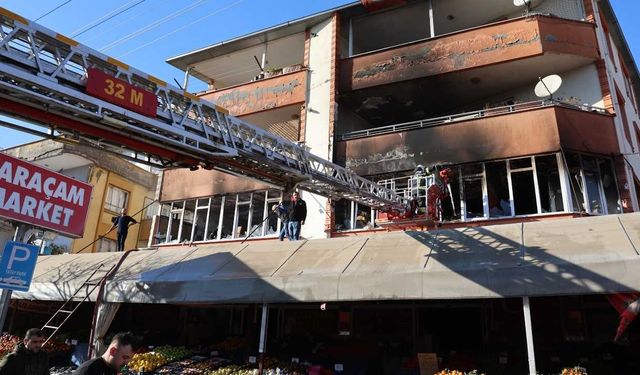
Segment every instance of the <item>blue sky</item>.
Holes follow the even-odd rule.
[[[66,3],[54,12],[42,18],[39,23],[60,33],[71,36],[95,24],[112,11],[132,6],[129,10],[98,26],[75,37],[78,41],[98,50],[106,48],[103,52],[173,84],[174,78],[182,83],[183,73],[165,63],[166,59],[186,52],[297,18],[352,2],[351,0],[112,0],[104,1],[92,0],[39,0],[35,1],[15,0],[3,0],[0,5],[33,21],[60,5]],[[636,61],[640,60],[640,28],[636,24],[640,8],[640,0],[610,0],[614,8]],[[0,149],[35,140],[33,136],[0,127]],[[190,90],[198,90],[204,87],[190,84]],[[169,19],[156,27],[152,27],[162,19]],[[129,38],[133,34],[138,36]]]

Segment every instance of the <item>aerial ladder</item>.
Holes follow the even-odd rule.
[[[394,191],[357,175],[351,171],[312,154],[302,146],[230,115],[226,110],[172,85],[7,10],[0,7],[0,113],[42,126],[42,131],[11,122],[0,121],[0,125],[64,142],[83,142],[103,151],[116,153],[122,157],[161,168],[180,167],[214,169],[235,175],[256,179],[284,189],[295,187],[333,199],[348,199],[380,210],[403,209],[408,200]]]

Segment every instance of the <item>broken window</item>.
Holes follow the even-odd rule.
[[[499,217],[510,216],[512,215],[509,194],[506,163],[503,161],[495,162],[485,163],[489,212],[489,217]]]
[[[556,155],[548,155],[546,156],[539,156],[535,157],[536,174],[538,181],[539,193],[542,213],[556,212],[560,212],[564,211],[564,207],[562,191],[558,166],[558,160]]]
[[[538,213],[535,183],[531,157],[516,159],[509,161],[509,169],[511,181],[511,185],[513,200],[513,208],[515,215],[525,215]]]
[[[595,158],[588,156],[582,156],[583,171],[586,190],[586,194],[588,202],[588,208],[590,213],[602,214],[604,213],[603,200],[601,194],[602,189],[600,183],[599,174]]]
[[[242,193],[237,195],[236,218],[234,225],[234,229],[233,238],[243,238],[247,235],[248,231],[249,219],[249,215],[251,207],[251,193]]]
[[[622,213],[622,209],[618,193],[618,188],[616,182],[612,161],[608,159],[597,159],[601,176],[602,185],[606,202],[607,212],[609,214],[615,214]]]
[[[196,204],[194,220],[193,226],[193,230],[192,241],[201,241],[205,239],[205,231],[206,227],[209,208],[209,198],[204,199],[197,199]]]
[[[569,171],[570,183],[570,188],[574,210],[574,211],[585,212],[587,211],[584,199],[584,188],[580,158],[580,155],[576,154],[566,153],[566,163]]]
[[[251,217],[250,219],[251,225],[249,229],[251,237],[263,236],[263,231],[267,228],[264,226],[265,214],[266,216],[265,193],[255,193],[252,195],[251,210]]]
[[[209,208],[208,220],[207,224],[206,235],[205,240],[213,240],[218,239],[218,229],[220,221],[221,210],[222,206],[222,197],[211,197]]]
[[[610,159],[599,158],[591,156],[569,153],[565,156],[571,179],[571,191],[573,198],[574,206],[574,210],[582,211],[594,214],[611,214],[621,212],[619,197],[616,184],[614,171]]]
[[[180,224],[182,220],[182,210],[184,206],[184,200],[179,202],[173,202],[171,210],[169,225],[169,234],[166,242],[170,243],[178,241],[180,228]]]
[[[194,217],[195,205],[195,200],[186,200],[185,203],[183,213],[183,217],[181,226],[179,242],[181,243],[187,241],[191,241],[191,237],[192,233]]]
[[[171,203],[166,204],[162,204],[159,210],[157,222],[157,230],[153,240],[154,244],[162,243],[166,242],[167,239],[169,220],[171,208]]]
[[[344,199],[339,200],[334,203],[335,211],[335,230],[348,230],[352,229],[351,222],[351,202]]]
[[[478,164],[466,165],[460,168],[462,182],[461,199],[463,206],[464,219],[480,218],[485,217],[484,206],[484,190],[483,186],[484,178],[484,168],[482,163]]]
[[[335,224],[333,229],[340,231],[356,229],[373,229],[375,226],[375,216],[377,212],[366,206],[344,199],[334,203]]]

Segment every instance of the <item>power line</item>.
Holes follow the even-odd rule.
[[[179,28],[175,29],[170,32],[159,37],[147,43],[141,45],[118,56],[120,58],[128,55],[143,48],[167,37],[193,25],[207,18],[224,11],[233,7],[243,2],[245,0],[239,0],[226,6],[218,9],[213,12],[206,15],[190,23]]]
[[[179,16],[195,8],[208,0],[199,0],[194,3],[168,15],[159,20],[156,21],[135,31],[134,32],[111,43],[104,46],[100,49],[101,53],[107,51],[123,43],[147,32],[157,27],[162,24]]]
[[[86,25],[75,31],[71,35],[71,37],[77,37],[93,29],[123,13],[138,5],[142,3],[147,0],[133,0],[116,9],[106,15],[99,18]]]
[[[36,19],[34,20],[37,21],[38,21],[43,18],[57,10],[67,4],[71,2],[73,0],[66,0],[66,1],[52,9]]]
[[[149,14],[151,10],[153,10],[158,5],[157,3],[154,7],[153,4],[150,8],[144,9],[137,13],[119,22],[114,24],[109,28],[103,29],[101,33],[97,33],[92,36],[83,39],[83,43],[86,44],[90,41],[94,40],[104,35],[109,35],[111,31],[112,31],[120,27],[121,25],[126,24],[135,19],[139,17],[143,14]],[[160,3],[165,3],[170,0],[159,0]]]

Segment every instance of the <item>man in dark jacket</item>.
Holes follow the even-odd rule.
[[[49,362],[47,354],[41,349],[45,339],[43,332],[37,328],[33,328],[28,330],[22,343],[17,346],[14,351],[6,356],[0,363],[0,375],[49,375]]]
[[[303,199],[301,199],[298,192],[293,192],[291,200],[289,207],[289,221],[288,226],[289,230],[290,240],[299,240],[300,233],[301,227],[304,223],[306,219],[307,212],[306,203]]]
[[[112,218],[113,225],[110,230],[110,231],[117,227],[117,251],[124,251],[125,243],[128,233],[128,229],[131,224],[137,224],[137,221],[130,216],[126,215],[126,209],[122,208],[119,216]]]
[[[132,333],[128,332],[121,332],[114,336],[109,346],[101,357],[94,358],[84,363],[72,373],[75,375],[116,375],[120,373],[120,369],[132,359],[133,353],[134,337]]]

